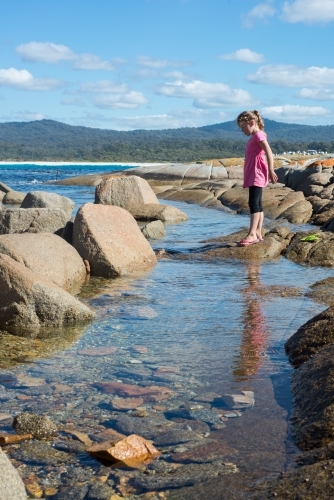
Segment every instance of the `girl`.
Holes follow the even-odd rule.
[[[268,179],[273,184],[277,182],[278,178],[274,171],[272,151],[267,141],[267,135],[263,132],[264,126],[263,120],[258,110],[252,111],[244,111],[238,115],[237,122],[243,133],[252,138],[247,142],[244,169],[244,179],[243,188],[249,187],[250,227],[247,237],[238,242],[238,246],[247,246],[262,241],[262,227],[264,215],[262,205],[262,188],[268,184]]]

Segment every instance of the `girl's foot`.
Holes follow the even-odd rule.
[[[260,241],[263,241],[263,237],[261,235],[257,235],[257,239]]]

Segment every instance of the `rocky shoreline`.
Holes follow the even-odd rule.
[[[159,222],[184,220],[185,214],[159,202],[155,197],[196,203],[209,208],[247,213],[247,192],[241,188],[241,166],[177,165],[165,165],[131,170],[119,175],[90,176],[65,181],[80,184],[97,186],[95,204],[85,204],[74,219],[70,221],[71,211],[64,210],[66,200],[44,197],[43,201],[34,194],[15,195],[7,186],[0,186],[6,204],[20,202],[22,207],[2,210],[0,225],[0,248],[3,285],[18,281],[17,292],[22,295],[22,283],[26,283],[24,302],[36,311],[48,308],[48,313],[29,315],[21,309],[13,314],[12,306],[18,302],[8,289],[5,302],[0,304],[3,321],[1,327],[9,333],[47,327],[54,322],[50,296],[56,304],[67,299],[70,304],[64,308],[63,324],[68,324],[69,310],[73,311],[71,289],[84,280],[87,271],[96,276],[112,277],[152,267],[156,259],[147,241],[133,219]],[[178,474],[172,474],[165,462],[152,462],[147,474],[130,474],[124,485],[122,497],[131,498],[131,483],[133,487],[133,498],[149,498],[145,493],[136,496],[136,490],[158,491],[176,487],[182,488],[174,492],[152,494],[150,498],[187,499],[205,498],[206,490],[212,499],[233,498],[329,499],[333,497],[332,475],[334,471],[332,375],[334,307],[328,296],[332,283],[329,278],[315,287],[327,298],[329,308],[306,323],[286,342],[286,351],[295,369],[292,380],[294,403],[292,422],[294,439],[302,451],[299,468],[254,484],[251,478],[243,477],[243,486],[233,462],[233,449],[223,449],[208,440],[206,453],[202,446],[201,457],[208,457],[196,466],[196,452],[179,450],[175,461],[190,462],[181,467]],[[303,164],[277,166],[280,184],[268,188],[264,197],[264,211],[275,223],[266,233],[263,241],[248,248],[237,247],[236,243],[243,232],[199,242],[198,248],[184,255],[161,253],[161,257],[175,259],[231,259],[253,260],[273,259],[283,255],[292,261],[313,266],[334,267],[334,175],[334,159],[327,157]],[[208,400],[181,409],[176,415],[165,413],[166,423],[174,419],[197,422],[204,437],[210,426],[219,426],[224,420],[211,410]],[[169,436],[148,432],[153,425],[161,425],[154,415],[145,415],[141,434],[166,449],[194,440],[194,448],[198,443],[193,435],[187,437],[185,428],[174,426]],[[110,483],[103,494],[82,488],[67,497],[57,492],[46,497],[57,500],[72,498],[94,500],[119,497]],[[114,386],[108,389],[120,398],[154,398],[156,392],[158,406],[170,393],[161,386],[144,395],[125,388],[124,380],[121,388]],[[53,262],[75,250],[68,268],[57,268],[52,276],[47,258],[35,250],[41,248],[49,255],[54,252]],[[114,229],[121,244],[114,253],[108,253],[105,248],[111,244],[104,236],[110,220],[115,221]],[[132,417],[118,419],[117,430],[126,435],[131,434]],[[285,221],[295,224],[313,223],[318,226],[314,231],[291,231]],[[84,322],[94,317],[85,305],[76,303],[81,315],[87,314]],[[135,256],[125,261],[119,261],[120,252],[131,256],[135,248]],[[301,241],[304,237],[317,232],[315,241]],[[191,487],[195,476],[205,483]],[[57,246],[60,241],[67,244],[66,250]],[[133,402],[135,408],[142,404],[138,401]],[[27,248],[33,248],[35,252],[27,253]],[[213,493],[216,481],[217,497]],[[141,178],[149,182],[151,190]],[[119,477],[127,477],[123,470]],[[30,289],[38,290],[33,296]],[[35,456],[38,450],[30,450]]]

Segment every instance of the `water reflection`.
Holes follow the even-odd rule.
[[[264,312],[263,296],[259,292],[261,285],[260,279],[261,263],[249,261],[245,265],[247,272],[247,286],[241,290],[244,297],[245,303],[244,311],[242,317],[242,322],[243,328],[239,354],[237,358],[233,372],[234,377],[238,381],[244,380],[255,374],[260,368],[264,358],[262,354],[263,350],[267,347],[269,335],[269,331]]]

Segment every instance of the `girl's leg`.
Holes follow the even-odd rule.
[[[249,205],[251,214],[250,215],[250,226],[249,231],[245,239],[247,241],[253,241],[257,240],[262,239],[261,231],[262,227],[263,220],[262,199],[262,188],[255,186],[250,186],[249,189]]]
[[[260,216],[258,224],[256,231],[257,238],[261,241],[262,241],[262,228],[264,217],[264,213],[262,212],[264,211],[260,212]]]

